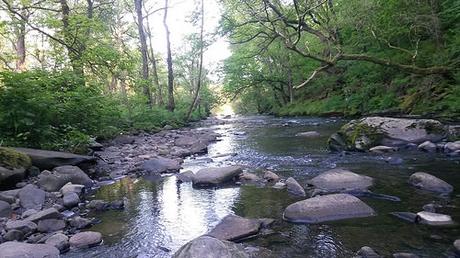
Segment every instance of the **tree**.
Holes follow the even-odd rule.
[[[166,61],[167,61],[168,77],[168,102],[167,109],[171,112],[173,112],[175,108],[174,91],[174,78],[173,63],[171,50],[170,33],[169,28],[167,22],[167,18],[169,5],[168,4],[168,0],[165,0],[164,10],[163,23],[165,29],[166,35],[167,58]]]

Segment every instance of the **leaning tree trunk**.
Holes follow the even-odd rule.
[[[149,83],[149,78],[148,55],[148,51],[146,37],[143,25],[142,4],[142,0],[134,0],[135,5],[135,9],[137,17],[137,23],[139,36],[141,56],[142,56],[142,82],[143,92],[147,99],[147,103],[151,109],[152,108],[153,102],[153,98],[150,90]]]
[[[172,59],[171,48],[170,37],[170,33],[169,28],[167,22],[168,8],[168,0],[165,0],[165,7],[164,12],[163,23],[166,33],[167,58],[168,80],[168,102],[167,109],[171,112],[173,112],[175,108],[174,93],[174,77]]]

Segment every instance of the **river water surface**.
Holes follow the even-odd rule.
[[[214,189],[193,189],[190,183],[178,184],[174,176],[166,176],[159,180],[125,178],[113,184],[103,187],[97,191],[95,198],[109,200],[126,199],[126,210],[101,212],[93,215],[103,221],[89,229],[103,233],[104,244],[87,250],[69,252],[64,257],[170,257],[185,243],[209,231],[225,216],[231,213],[250,218],[273,218],[277,220],[272,233],[245,242],[245,244],[270,249],[273,257],[351,257],[361,247],[366,245],[386,256],[396,252],[411,252],[423,257],[453,257],[452,242],[460,236],[460,227],[431,227],[404,222],[387,213],[397,211],[421,212],[423,205],[433,202],[444,205],[441,212],[451,215],[455,221],[460,222],[460,160],[439,154],[429,154],[416,151],[404,151],[387,155],[361,153],[343,154],[328,153],[326,142],[329,136],[347,121],[333,118],[302,118],[288,119],[257,116],[231,119],[229,124],[213,126],[217,132],[222,134],[221,140],[209,146],[209,154],[185,160],[183,171],[190,170],[195,172],[201,168],[234,164],[242,165],[258,174],[258,169],[269,169],[284,178],[292,176],[303,185],[309,179],[324,171],[338,167],[345,168],[357,173],[373,177],[376,181],[373,192],[398,196],[402,201],[396,202],[367,198],[360,198],[375,209],[378,215],[374,217],[313,225],[287,223],[282,220],[282,214],[285,207],[301,199],[290,196],[283,190],[254,185],[247,185]],[[455,189],[451,197],[442,197],[412,188],[406,183],[409,176],[416,171],[428,172],[450,183]],[[311,130],[319,131],[322,136],[318,138],[296,138],[295,133]],[[403,164],[391,165],[385,161],[389,156],[403,158]],[[232,156],[220,156],[226,153],[237,153]]]

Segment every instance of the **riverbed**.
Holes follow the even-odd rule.
[[[222,135],[218,141],[209,146],[207,154],[185,159],[182,171],[191,170],[195,172],[203,167],[216,167],[237,164],[254,173],[260,173],[264,170],[274,171],[283,178],[292,176],[304,187],[307,180],[327,170],[338,167],[375,178],[376,184],[371,190],[376,193],[392,195],[400,198],[401,202],[359,197],[379,213],[375,217],[355,219],[314,225],[294,224],[283,221],[282,216],[285,207],[301,198],[291,196],[284,190],[258,185],[227,186],[215,189],[193,189],[191,183],[178,184],[175,175],[165,175],[161,178],[136,178],[126,177],[112,184],[102,187],[96,191],[94,198],[108,200],[125,200],[125,209],[121,211],[108,211],[91,214],[102,222],[89,229],[103,233],[104,244],[87,250],[69,252],[63,257],[170,257],[185,243],[209,231],[226,215],[233,214],[250,218],[272,218],[277,219],[271,231],[262,236],[245,241],[245,245],[269,249],[269,257],[351,257],[361,246],[369,246],[386,257],[397,252],[411,252],[423,257],[453,257],[452,242],[460,236],[459,225],[448,227],[433,227],[405,222],[389,215],[390,212],[403,211],[417,212],[422,210],[423,205],[434,202],[443,206],[440,212],[451,215],[455,221],[460,222],[460,159],[440,154],[431,154],[413,150],[406,150],[389,154],[353,153],[330,153],[327,148],[327,138],[347,121],[339,118],[278,118],[265,116],[229,118],[226,124],[210,126]],[[413,188],[406,183],[411,173],[422,171],[435,175],[454,186],[454,192],[449,196],[440,196]],[[316,138],[299,138],[296,133],[315,130],[322,135]],[[403,163],[394,165],[386,161],[390,157],[402,158]]]

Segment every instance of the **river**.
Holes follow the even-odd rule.
[[[423,257],[454,257],[451,247],[454,240],[460,236],[460,226],[446,227],[434,227],[408,223],[387,214],[396,211],[420,212],[423,205],[433,202],[443,205],[441,212],[452,215],[455,221],[460,221],[460,160],[440,154],[430,154],[417,151],[400,151],[390,156],[403,158],[403,163],[398,165],[389,164],[386,160],[390,155],[362,153],[341,154],[328,152],[326,142],[328,137],[347,121],[337,118],[280,118],[255,116],[230,119],[230,123],[212,127],[222,135],[221,140],[209,146],[208,154],[185,160],[182,171],[189,170],[196,171],[200,168],[238,164],[258,173],[258,169],[269,169],[284,178],[292,176],[302,185],[309,179],[324,171],[338,167],[345,168],[357,173],[373,177],[376,181],[373,192],[398,196],[402,200],[398,202],[369,198],[360,198],[376,210],[378,216],[313,225],[295,224],[282,221],[282,213],[286,206],[300,199],[289,195],[283,190],[257,185],[246,185],[213,189],[193,189],[190,183],[178,184],[172,174],[159,179],[139,178],[126,178],[101,188],[96,193],[94,198],[109,200],[126,199],[126,208],[122,211],[109,211],[93,214],[102,221],[89,230],[102,232],[104,240],[103,245],[86,250],[69,252],[63,257],[171,257],[177,249],[187,242],[207,232],[225,216],[231,213],[250,218],[276,218],[272,233],[243,242],[248,245],[270,249],[273,257],[351,257],[361,247],[366,245],[386,256],[396,252],[411,252]],[[450,183],[455,189],[450,197],[443,197],[415,189],[407,184],[408,176],[417,171],[428,172]],[[321,138],[296,138],[295,133],[312,130],[320,132]],[[237,153],[229,156],[214,157],[226,153]]]

